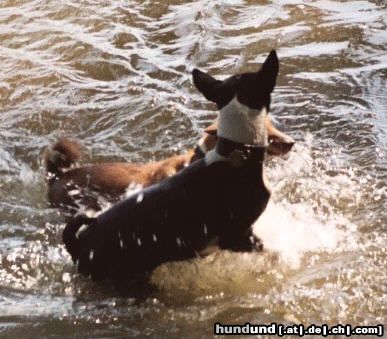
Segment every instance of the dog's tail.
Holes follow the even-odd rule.
[[[44,154],[44,160],[47,174],[51,177],[53,176],[56,177],[60,176],[64,171],[69,168],[80,159],[81,155],[81,147],[76,141],[65,138],[61,138],[52,146],[46,147]]]
[[[90,218],[84,215],[81,215],[74,218],[69,222],[67,224],[62,234],[62,238],[64,243],[67,250],[70,254],[74,263],[77,263],[79,260],[82,247],[82,241],[90,230],[89,228],[91,223],[96,219],[94,218]]]

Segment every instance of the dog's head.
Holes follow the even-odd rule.
[[[266,116],[265,124],[268,140],[268,146],[267,151],[269,155],[278,156],[287,154],[291,150],[295,143],[295,140],[290,136],[283,132],[279,130],[273,125],[270,115]],[[209,150],[214,149],[216,144],[217,138],[217,134],[218,122],[216,121],[204,130],[205,133],[201,141],[204,145],[205,153]]]
[[[217,80],[211,76],[197,69],[193,69],[193,79],[196,87],[207,99],[217,104],[220,111],[218,126],[218,136],[239,143],[260,145],[263,146],[267,144],[267,137],[265,125],[266,115],[270,108],[271,94],[275,86],[279,68],[279,64],[276,52],[272,51],[267,58],[260,69],[256,72],[239,74],[230,77],[223,81]]]

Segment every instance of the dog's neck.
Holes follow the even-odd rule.
[[[218,125],[218,136],[238,143],[253,145],[263,147],[267,146],[267,135],[265,125],[265,121],[267,113],[266,106],[259,110],[257,109],[252,109],[238,101],[237,97],[234,97],[229,103],[220,110]]]
[[[255,154],[255,158],[259,159],[262,152],[262,162],[267,144],[267,134],[265,126],[265,121],[267,113],[266,106],[260,110],[256,109],[252,109],[238,101],[237,97],[234,97],[229,103],[220,110],[218,125],[218,134],[219,140],[215,150],[208,152],[206,156],[206,161],[208,164],[218,161],[229,161],[231,153],[234,149],[239,151],[243,149],[251,151]]]

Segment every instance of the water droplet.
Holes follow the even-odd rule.
[[[74,189],[69,191],[68,190],[68,195],[72,196],[80,194],[80,190],[78,189]]]
[[[62,281],[65,283],[70,283],[71,281],[71,276],[70,274],[66,272],[67,273],[63,273],[62,277]]]
[[[84,232],[88,229],[89,225],[85,224],[83,224],[78,230],[75,235],[75,236],[78,240],[79,238],[83,232]]]
[[[143,201],[144,195],[142,192],[138,194],[136,200],[137,203],[141,203]]]

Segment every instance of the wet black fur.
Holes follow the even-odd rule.
[[[252,237],[251,226],[265,208],[270,195],[262,181],[262,164],[253,157],[241,168],[234,167],[225,162],[216,162],[207,166],[204,160],[200,160],[176,175],[159,184],[150,187],[115,205],[96,219],[78,218],[67,226],[63,234],[63,239],[75,262],[78,262],[79,271],[96,279],[105,278],[120,279],[147,272],[165,261],[182,260],[195,257],[216,237],[220,248],[236,251],[250,251],[255,248],[257,240]],[[80,226],[89,223],[89,228],[76,238],[75,234]],[[141,194],[144,200],[137,199]]]

